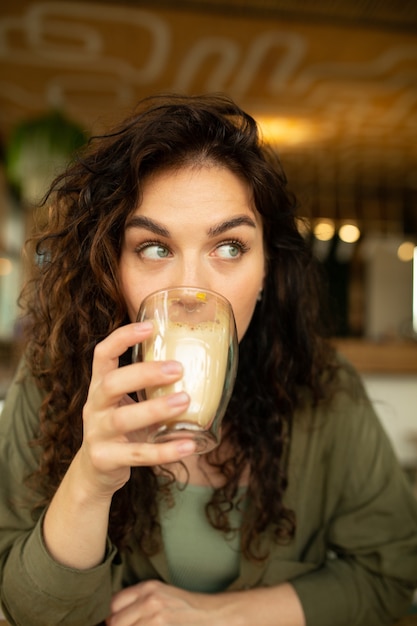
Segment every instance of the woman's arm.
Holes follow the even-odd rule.
[[[176,416],[185,410],[189,402],[187,394],[178,393],[141,403],[126,402],[127,394],[141,387],[168,384],[181,378],[181,367],[176,363],[168,362],[138,363],[118,368],[119,358],[128,348],[146,338],[153,330],[148,324],[131,324],[118,329],[97,346],[94,356],[91,384],[83,415],[84,433],[82,446],[71,464],[46,513],[44,523],[44,539],[47,549],[54,559],[64,565],[79,569],[88,569],[96,566],[102,562],[105,552],[110,504],[114,493],[128,481],[132,466],[152,466],[176,461],[193,453],[195,444],[185,440],[159,445],[143,443],[135,433],[158,421]]]
[[[9,624],[29,624],[33,626],[45,626],[45,624],[70,623],[74,626],[84,626],[100,623],[108,613],[112,592],[119,587],[117,583],[119,576],[117,561],[113,562],[116,553],[109,542],[105,561],[98,567],[86,571],[73,570],[54,561],[45,548],[42,535],[43,513],[39,510],[34,515],[33,508],[38,502],[39,495],[34,493],[26,478],[38,468],[39,458],[39,449],[29,444],[37,435],[39,424],[39,410],[42,400],[41,394],[23,362],[9,389],[0,421],[0,584],[1,606]]]
[[[123,590],[112,599],[112,612],[106,622],[107,626],[133,626],[141,624],[148,626],[229,626],[293,626],[306,626],[302,606],[294,589],[290,584],[209,595],[189,592],[155,581],[148,581]]]
[[[291,581],[302,603],[308,625],[315,626],[353,625],[358,626],[380,626],[393,623],[406,613],[410,605],[413,591],[417,586],[417,504],[403,470],[395,457],[391,444],[356,374],[349,368],[341,371],[338,391],[329,405],[317,409],[314,428],[305,427],[302,418],[293,431],[293,450],[291,476],[296,476],[296,486],[290,477],[291,503],[297,513],[296,551],[291,559],[311,565],[311,570],[292,574]],[[272,584],[273,568],[268,569],[268,583]]]
[[[167,372],[161,364],[132,364],[118,369],[118,358],[129,346],[143,339],[149,332],[145,326],[133,324],[117,330],[99,345],[94,356],[93,375],[84,414],[84,441],[46,512],[36,522],[31,511],[36,499],[26,483],[27,477],[37,469],[39,451],[29,444],[38,431],[38,413],[42,398],[29,373],[24,370],[20,371],[8,394],[0,423],[0,588],[2,607],[10,624],[31,622],[31,626],[42,626],[46,623],[69,623],[81,626],[98,623],[107,615],[114,581],[119,575],[117,564],[113,564],[115,550],[107,541],[108,512],[113,493],[129,479],[131,465],[150,465],[175,461],[192,452],[193,448],[181,443],[152,445],[141,442],[137,431],[149,424],[183,411],[188,400],[173,401],[175,397],[140,403],[128,403],[126,394],[144,385],[171,382],[181,376],[181,372],[171,364]]]

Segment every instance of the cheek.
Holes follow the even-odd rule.
[[[245,297],[241,297],[231,301],[235,317],[239,342],[241,341],[250,323],[257,301],[259,290],[257,290],[249,294],[245,294]]]
[[[134,322],[136,319],[141,297],[137,292],[137,282],[126,267],[121,267],[119,271],[119,276],[122,295],[124,299],[127,311],[130,321]]]

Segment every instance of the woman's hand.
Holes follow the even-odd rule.
[[[292,585],[288,583],[269,587],[262,587],[240,591],[227,591],[215,594],[207,594],[188,592],[153,579],[124,589],[113,597],[111,605],[111,614],[106,622],[107,626],[280,626],[306,626],[304,614],[300,601]]]
[[[143,340],[151,334],[152,328],[147,324],[130,324],[116,330],[97,346],[94,356],[91,381],[87,400],[83,411],[84,433],[82,445],[75,456],[49,506],[44,519],[43,533],[46,546],[51,555],[62,564],[79,569],[88,569],[100,563],[104,558],[110,508],[113,495],[129,478],[132,466],[165,464],[176,461],[193,453],[196,448],[192,442],[184,440],[161,444],[146,443],[140,435],[141,431],[148,426],[178,415],[187,409],[189,399],[186,394],[178,393],[138,403],[129,401],[128,393],[144,387],[172,383],[181,377],[181,367],[178,363],[166,362],[134,363],[119,369],[119,357],[130,347]]]
[[[187,440],[161,444],[145,443],[144,429],[161,421],[178,416],[188,408],[189,398],[185,392],[176,393],[138,403],[133,401],[127,394],[146,387],[171,384],[181,378],[182,372],[181,364],[175,361],[136,363],[119,368],[119,357],[129,348],[147,338],[152,333],[152,325],[147,322],[127,325],[116,330],[96,347],[93,360],[92,375],[88,396],[83,412],[84,432],[83,442],[79,454],[79,461],[90,481],[94,492],[110,496],[129,479],[131,466],[152,466],[174,462],[194,452],[194,444]]]
[[[215,612],[209,610],[210,596],[188,592],[152,579],[151,581],[143,582],[123,590],[113,597],[111,608],[112,613],[106,622],[107,626],[205,626],[219,626],[224,623],[219,621],[219,617]]]

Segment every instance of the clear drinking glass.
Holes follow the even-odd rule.
[[[186,437],[196,441],[196,453],[205,453],[219,444],[221,435],[221,422],[232,392],[237,370],[238,356],[238,346],[234,316],[230,303],[221,295],[205,289],[186,287],[176,287],[153,292],[143,301],[137,317],[137,321],[151,320],[155,329],[151,336],[133,349],[133,361],[148,361],[177,360],[183,364],[183,377],[174,384],[138,390],[139,399],[149,399],[184,390],[190,395],[190,404],[186,412],[176,417],[149,429],[148,442],[163,442]]]

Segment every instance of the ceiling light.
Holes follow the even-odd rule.
[[[361,233],[359,227],[354,224],[350,223],[346,223],[341,226],[338,232],[339,237],[343,242],[348,243],[355,243],[359,238]]]
[[[293,145],[307,142],[313,139],[316,133],[316,129],[310,121],[297,118],[266,116],[255,116],[261,130],[264,139],[269,143],[274,143],[282,145]]]
[[[316,223],[313,230],[314,235],[318,240],[323,241],[329,241],[333,238],[335,231],[335,225],[333,221],[334,220],[326,219],[325,220],[321,220]]]
[[[405,262],[409,262],[413,260],[415,245],[412,241],[405,241],[397,248],[397,256],[400,261]]]

